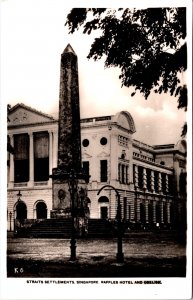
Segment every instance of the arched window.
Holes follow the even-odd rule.
[[[16,206],[16,219],[20,219],[19,220],[23,219],[27,219],[27,208],[25,203],[23,202],[18,202]]]
[[[105,196],[101,196],[98,200],[99,203],[108,203],[109,201],[109,199]]]
[[[42,201],[39,201],[36,205],[36,211],[37,219],[46,219],[47,217],[47,208],[46,204]]]

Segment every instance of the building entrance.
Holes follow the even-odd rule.
[[[42,201],[40,202],[38,202],[36,206],[36,211],[37,219],[46,219],[47,217],[47,208],[46,204]]]
[[[25,203],[23,202],[18,202],[17,206],[16,207],[16,219],[22,220],[23,219],[27,219],[27,208]]]
[[[100,210],[101,215],[101,219],[107,219],[108,217],[108,208],[106,207],[101,207]]]

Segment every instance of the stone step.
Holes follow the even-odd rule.
[[[38,222],[32,225],[30,228],[18,230],[16,236],[24,237],[25,235],[29,237],[69,237],[71,236],[72,228],[71,219],[46,219]],[[107,220],[101,219],[89,219],[88,222],[88,230],[87,234],[89,237],[108,236],[112,236],[112,229],[111,225]]]

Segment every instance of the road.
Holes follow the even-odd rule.
[[[171,236],[155,234],[154,235],[146,234],[148,235],[131,236],[123,239],[124,263],[120,264],[116,263],[117,243],[117,239],[78,239],[76,248],[77,262],[70,262],[70,239],[42,239],[8,238],[7,251],[7,265],[8,277],[100,277],[112,277],[116,276],[121,277],[149,277],[153,276],[162,277],[171,277],[185,276],[186,272],[186,249],[185,245],[181,244]],[[16,272],[15,268],[21,269],[21,272]]]

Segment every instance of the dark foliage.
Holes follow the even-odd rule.
[[[184,84],[180,82],[178,74],[187,70],[187,49],[185,40],[186,36],[186,8],[180,8],[152,8],[137,10],[139,9],[124,9],[120,8],[115,10],[103,8],[80,8],[72,9],[68,16],[65,24],[69,29],[69,33],[73,33],[78,29],[83,28],[83,33],[88,34],[96,30],[100,29],[100,37],[94,39],[88,57],[98,60],[105,55],[105,67],[119,67],[121,70],[120,78],[122,86],[130,87],[132,86],[136,89],[131,95],[133,97],[138,89],[147,99],[152,90],[156,93],[168,92],[178,98],[178,108],[187,108],[187,88]]]

